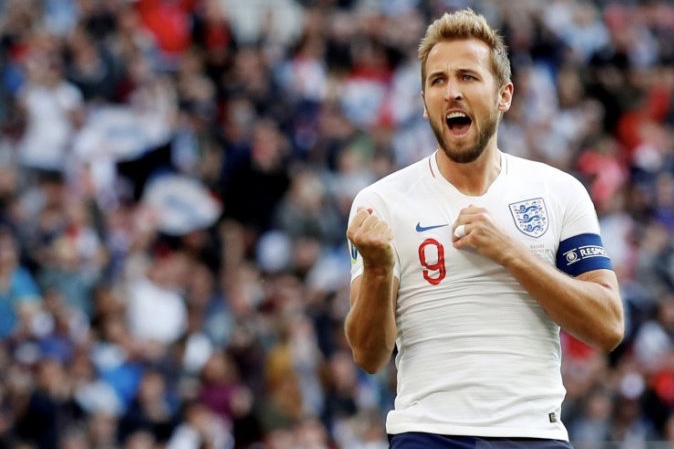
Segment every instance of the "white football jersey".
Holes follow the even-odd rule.
[[[453,248],[451,229],[461,209],[470,205],[485,207],[501,227],[523,242],[546,263],[553,265],[572,275],[599,268],[611,268],[610,261],[602,247],[595,209],[584,186],[571,175],[541,163],[503,154],[501,173],[483,196],[465,196],[440,174],[434,154],[372,184],[357,195],[352,206],[351,219],[359,206],[369,207],[392,227],[396,257],[395,275],[400,281],[396,311],[398,352],[395,361],[398,372],[397,392],[394,409],[387,416],[387,432],[393,434],[412,431],[451,435],[546,438],[568,440],[568,435],[560,417],[565,391],[560,372],[561,356],[559,327],[503,267],[472,250]],[[356,248],[352,248],[352,280],[363,274],[362,260]]]

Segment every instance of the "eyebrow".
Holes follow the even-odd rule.
[[[437,71],[429,72],[427,75],[427,79],[440,76],[445,76],[446,72],[443,70],[435,70]]]
[[[458,74],[482,75],[481,72],[474,69],[468,68],[460,68],[453,71]],[[432,71],[427,74],[427,78],[437,77],[438,76],[446,76],[446,70],[442,69],[437,69],[439,70]]]
[[[477,70],[469,68],[461,68],[457,70],[457,73],[462,74],[480,75],[482,73],[478,70]]]

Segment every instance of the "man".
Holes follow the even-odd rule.
[[[513,94],[508,57],[502,38],[478,15],[468,9],[443,16],[430,25],[420,45],[424,110],[440,146],[434,154],[363,189],[354,200],[347,233],[352,249],[351,307],[344,328],[356,362],[371,374],[387,365],[395,345],[398,380],[395,408],[386,417],[392,448],[570,448],[567,432],[559,417],[565,392],[560,373],[560,328],[603,351],[615,349],[623,337],[624,321],[618,282],[602,244],[596,213],[585,188],[575,178],[550,166],[504,154],[497,146],[497,130],[502,114],[509,110]]]

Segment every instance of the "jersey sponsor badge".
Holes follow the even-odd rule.
[[[518,229],[523,233],[529,236],[536,238],[540,237],[547,231],[549,222],[546,207],[543,198],[534,198],[516,202],[509,205],[512,216]]]
[[[351,257],[351,263],[354,264],[357,262],[358,256],[358,251],[356,246],[349,242]]]

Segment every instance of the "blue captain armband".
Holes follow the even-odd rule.
[[[600,235],[587,233],[575,236],[565,240],[560,243],[556,258],[556,267],[573,277],[589,271],[600,269],[612,269],[611,261],[604,247]]]

